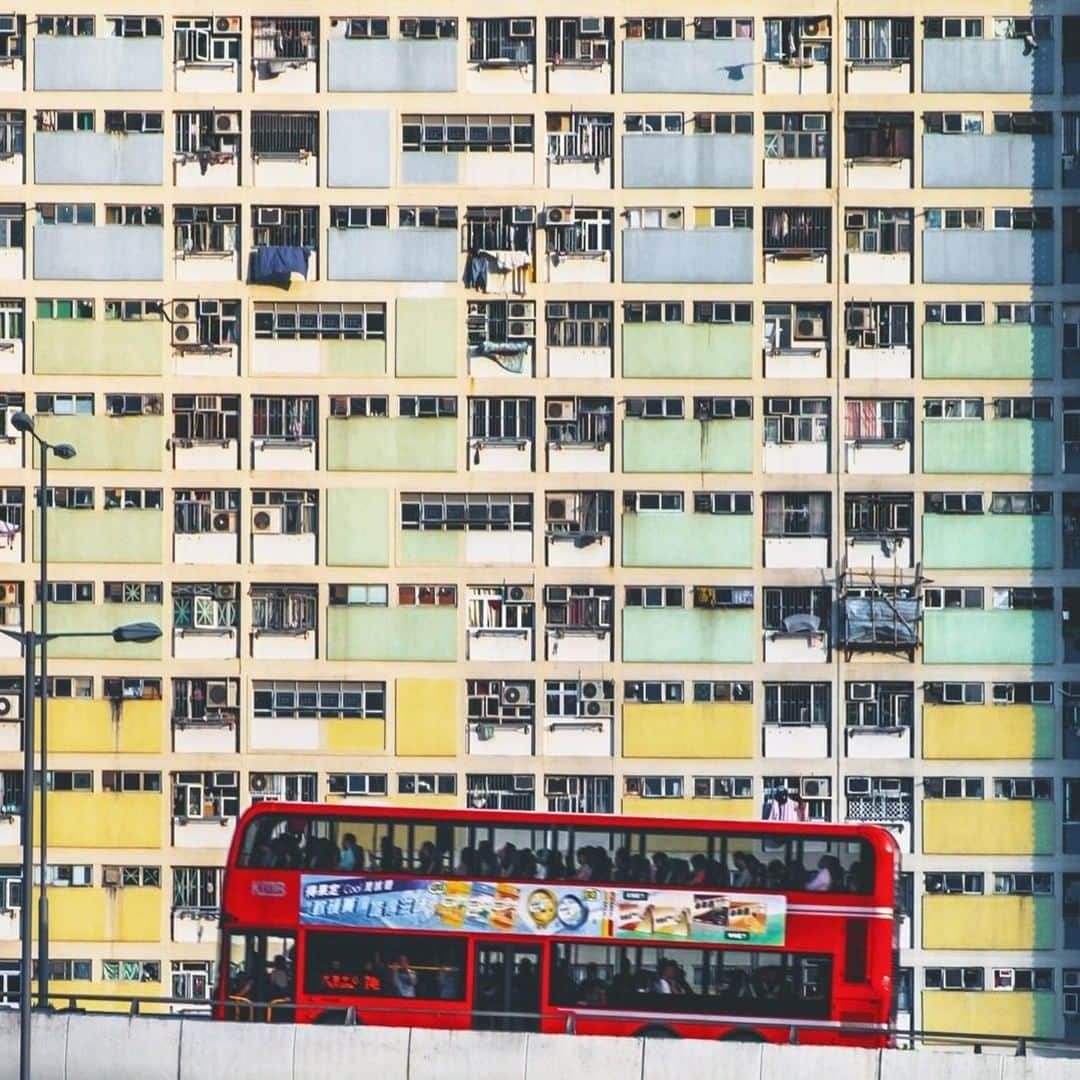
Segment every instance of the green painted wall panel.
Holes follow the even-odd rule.
[[[404,565],[456,566],[463,561],[463,551],[464,533],[455,531],[433,530],[407,530],[399,533],[400,541],[400,562]]]
[[[1055,453],[1053,422],[1018,420],[961,420],[927,419],[923,421],[923,471],[927,473],[950,474],[1005,474],[1028,475],[1053,473]]]
[[[71,443],[78,455],[69,462],[50,456],[49,471],[60,470],[161,471],[165,437],[164,417],[158,416],[133,416],[120,418],[104,416],[69,416],[37,415],[35,421],[38,432],[45,439],[54,443]]]
[[[326,362],[326,375],[350,375],[368,377],[378,377],[386,374],[386,342],[382,340],[331,340],[324,343]]]
[[[51,563],[160,563],[162,559],[163,512],[158,510],[81,510],[54,508],[49,510],[48,555]],[[34,561],[40,560],[40,512],[34,511]]]
[[[389,472],[452,472],[456,469],[458,441],[456,417],[436,418],[366,417],[351,419],[331,419],[328,424],[327,469],[342,470]]]
[[[753,327],[749,325],[734,325],[667,323],[626,324],[623,329],[622,359],[624,378],[750,378],[753,370],[754,340]]]
[[[1057,625],[1055,611],[1043,611],[967,609],[928,610],[924,614],[924,635],[923,658],[925,663],[950,664],[1048,664],[1055,662],[1057,647]]]
[[[1032,379],[1053,378],[1055,369],[1054,330],[1052,326],[1034,326],[1018,324],[962,325],[927,323],[923,326],[922,349],[924,378],[971,378]]]
[[[750,473],[753,465],[754,421],[746,419],[701,421],[693,420],[649,420],[638,418],[626,418],[623,423],[623,472],[630,473],[705,472],[714,473]]]
[[[165,341],[164,322],[158,318],[144,321],[49,319],[37,319],[34,323],[33,366],[35,374],[139,375],[162,375]]]
[[[400,377],[454,376],[457,372],[458,342],[463,336],[463,327],[459,324],[457,302],[451,298],[429,298],[401,297],[396,302],[396,374]]]
[[[48,629],[50,633],[87,632],[109,632],[121,625],[139,622],[152,622],[161,628],[165,636],[150,644],[122,644],[114,642],[109,636],[94,638],[59,638],[49,644],[49,657],[59,659],[158,660],[162,658],[166,639],[171,630],[166,624],[164,606],[156,604],[54,604],[48,606]],[[35,608],[34,617],[35,627],[39,626],[39,609]],[[101,588],[99,583],[96,595],[100,600]]]
[[[622,565],[628,567],[717,567],[750,568],[753,564],[754,534],[753,515],[720,515],[693,513],[662,513],[640,512],[622,515]]]
[[[755,659],[757,634],[755,616],[752,610],[721,611],[691,608],[624,608],[622,621],[624,662],[719,663],[752,663]]]
[[[328,609],[328,659],[335,660],[454,662],[457,657],[457,608],[336,606]]]
[[[332,566],[389,566],[389,492],[383,489],[354,489],[330,488],[327,493],[327,563]]]
[[[922,548],[924,565],[931,569],[1039,569],[1052,568],[1055,560],[1055,524],[1052,515],[1038,516],[1003,514],[970,515],[928,514],[922,517]]]

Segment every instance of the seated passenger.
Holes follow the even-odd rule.
[[[805,887],[806,891],[825,892],[837,890],[842,882],[842,870],[838,861],[835,856],[825,854],[819,859],[816,873],[806,882]]]

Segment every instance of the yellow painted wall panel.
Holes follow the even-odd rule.
[[[117,1012],[117,1002],[87,1000],[78,998],[80,994],[87,994],[133,998],[167,997],[171,994],[171,986],[167,986],[162,982],[143,982],[105,981],[96,979],[92,982],[80,981],[49,980],[50,995],[67,995],[74,999],[78,1007],[90,1012]],[[140,1014],[167,1013],[169,1006],[157,1004],[140,1005]],[[95,969],[100,967],[99,961],[94,962]],[[55,999],[53,1005],[60,1005]]]
[[[162,817],[164,794],[155,792],[55,792],[49,792],[48,837],[50,845],[62,848],[161,848],[163,841]],[[35,832],[40,827],[35,819]],[[35,803],[35,818],[39,804]]]
[[[108,894],[110,920],[112,924],[111,939],[121,942],[158,942],[162,936],[162,916],[163,892],[161,888],[129,887],[104,891]]]
[[[392,805],[424,809],[459,809],[462,804],[458,796],[454,795],[405,795],[391,794],[389,801]]]
[[[755,817],[756,804],[754,799],[696,799],[685,797],[680,799],[664,798],[646,798],[638,796],[624,796],[622,800],[622,813],[633,816],[711,819],[716,820],[749,820]]]
[[[923,947],[929,949],[965,949],[1024,950],[1053,949],[1055,940],[1055,911],[1053,897],[1001,896],[926,895],[923,899]]]
[[[458,750],[459,726],[457,711],[457,681],[450,679],[399,678],[396,684],[395,725],[397,754],[405,756],[455,756]]]
[[[1053,802],[998,799],[931,799],[923,801],[924,841],[924,854],[984,855],[1001,854],[1054,854],[1056,831]]]
[[[102,699],[66,698],[50,698],[48,706],[48,740],[50,753],[132,753],[155,754],[162,752],[164,707],[161,700],[129,700],[117,703]],[[40,723],[35,732],[36,744],[40,749]]]
[[[324,749],[329,752],[368,752],[383,751],[385,747],[385,720],[378,718],[338,719],[324,720],[323,737]]]
[[[107,898],[105,890],[91,887],[52,887],[48,890],[49,908],[49,930],[50,942],[103,942],[109,940],[107,929]],[[34,889],[33,923],[35,937],[38,932],[38,914],[37,897],[40,890]],[[51,955],[57,955],[55,948]]]
[[[1055,995],[1050,992],[1031,992],[945,991],[922,991],[923,1019],[922,1026],[924,1030],[963,1032],[977,1034],[1002,1034],[1053,1037],[1055,1025]]]
[[[926,704],[923,711],[923,756],[928,759],[1027,759],[1053,757],[1055,744],[1054,706],[1016,704],[1010,705],[979,704],[971,705],[942,705]]]
[[[623,710],[623,756],[628,757],[669,758],[752,758],[754,754],[754,714],[752,705],[741,703],[665,703],[661,704],[626,704]]]

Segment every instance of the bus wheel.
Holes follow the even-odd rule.
[[[719,1041],[745,1042],[748,1043],[764,1043],[766,1040],[758,1033],[750,1029],[736,1029],[720,1037]]]
[[[679,1038],[678,1034],[672,1030],[664,1026],[654,1025],[642,1029],[635,1033],[635,1037],[644,1038]]]

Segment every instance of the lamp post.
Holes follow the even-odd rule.
[[[33,763],[35,687],[34,662],[37,648],[53,640],[64,638],[92,638],[109,637],[118,643],[149,643],[161,637],[161,628],[151,622],[138,622],[120,626],[110,631],[62,632],[43,634],[34,630],[16,631],[0,626],[0,633],[20,643],[25,657],[23,699],[23,771],[22,834],[23,855],[20,915],[21,965],[20,978],[20,1080],[30,1080],[30,1038],[32,939],[31,901],[33,868]],[[39,936],[43,943],[41,963],[47,964],[47,904],[41,902],[46,893],[47,848],[45,834],[41,833],[41,875],[39,889]],[[43,728],[42,735],[42,813],[47,789],[47,761]],[[39,1003],[47,1005],[47,997],[42,993],[44,968],[39,968]]]
[[[11,416],[11,426],[37,443],[40,473],[38,489],[39,564],[40,656],[40,723],[42,788],[40,814],[40,840],[39,939],[39,1005],[47,1005],[48,975],[48,902],[45,884],[46,876],[47,798],[44,778],[47,764],[47,705],[48,701],[47,650],[48,553],[47,540],[48,480],[47,468],[49,453],[66,462],[76,457],[76,449],[69,444],[51,444],[36,432],[32,417],[26,411],[18,411]],[[27,668],[32,685],[34,680],[33,669],[34,648],[29,648],[30,662]],[[28,879],[24,879],[24,890],[29,888]],[[33,708],[33,696],[31,692],[29,704]],[[28,979],[28,971],[22,978]]]

